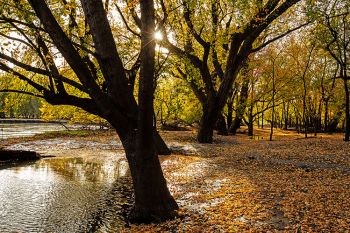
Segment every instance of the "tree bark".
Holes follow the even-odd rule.
[[[201,118],[200,127],[197,135],[197,139],[199,143],[212,143],[213,139],[213,132],[215,125],[217,117],[216,114],[220,114],[217,108],[217,106],[213,100],[212,103],[210,103],[206,106],[203,107],[203,113]]]
[[[239,129],[242,122],[242,117],[237,115],[237,113],[236,111],[236,115],[232,124],[231,125],[230,129],[229,130],[230,134],[235,135],[236,135],[238,129]]]
[[[133,207],[128,217],[131,222],[140,223],[160,222],[166,220],[171,219],[175,217],[178,206],[174,199],[171,195],[167,187],[167,184],[162,172],[160,164],[158,159],[154,152],[143,157],[136,153],[136,137],[137,131],[133,130],[121,139],[125,150],[133,182],[134,192],[135,198]]]
[[[157,131],[155,130],[154,134],[154,138],[156,150],[158,155],[170,155],[171,153],[171,151]]]
[[[155,66],[155,42],[154,38],[155,28],[155,23],[154,4],[153,0],[141,0],[141,20],[142,24],[141,29],[141,61],[140,78],[138,98],[139,100],[139,108],[137,124],[137,130],[132,129],[126,140],[123,140],[127,155],[133,180],[134,192],[135,197],[133,207],[129,216],[130,222],[160,222],[175,217],[178,206],[168,190],[166,182],[162,172],[155,145],[154,132],[154,111],[153,106]],[[127,144],[131,142],[131,147]]]

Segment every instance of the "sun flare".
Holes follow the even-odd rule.
[[[158,32],[155,32],[154,37],[156,40],[161,41],[163,38],[163,36],[161,32],[160,31],[156,31]]]

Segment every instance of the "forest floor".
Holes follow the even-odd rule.
[[[170,188],[180,207],[180,218],[166,223],[149,225],[133,225],[128,229],[124,229],[125,232],[276,232],[318,232],[350,232],[350,144],[343,141],[343,135],[338,134],[332,135],[320,134],[316,137],[307,138],[290,131],[277,130],[274,137],[274,141],[268,141],[269,130],[255,130],[255,136],[251,138],[242,134],[227,137],[215,136],[214,144],[206,145],[195,143],[195,132],[164,132],[163,136],[174,151],[173,155],[162,158],[162,166]]]
[[[254,138],[241,134],[234,136],[215,136],[213,144],[198,144],[195,139],[195,132],[191,131],[172,132],[168,131],[160,132],[173,151],[173,155],[160,157],[165,176],[169,187],[180,207],[179,218],[159,224],[139,225],[134,224],[121,228],[120,232],[350,232],[350,144],[343,141],[343,135],[337,134],[332,135],[322,134],[306,139],[294,132],[277,130],[273,141],[268,141],[268,130],[256,129]],[[110,133],[87,134],[81,133],[73,133],[62,138],[78,138],[82,140],[106,142],[115,139],[115,135]],[[0,144],[6,146],[18,143],[18,139],[12,139]],[[47,135],[38,136],[27,140],[36,140],[47,139]],[[50,134],[52,138],[63,136]]]

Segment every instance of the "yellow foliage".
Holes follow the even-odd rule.
[[[64,119],[68,120],[72,123],[99,123],[106,122],[105,120],[95,115],[88,113],[81,109],[73,106],[55,106],[51,105],[46,102],[42,102],[42,104],[40,108],[41,113],[44,120],[49,120]]]

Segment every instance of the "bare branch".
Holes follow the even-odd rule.
[[[294,28],[290,29],[283,33],[271,39],[270,39],[257,47],[252,49],[251,52],[252,53],[258,52],[259,51],[268,45],[278,40],[295,31],[302,28],[307,25],[311,23],[312,22],[306,22]]]
[[[161,7],[163,12],[163,17],[159,24],[157,28],[163,28],[165,23],[166,22],[168,17],[168,13],[165,5],[164,0],[160,0]]]
[[[45,99],[46,98],[42,95],[37,94],[30,92],[18,90],[8,89],[4,89],[0,90],[0,92],[5,93],[16,93],[28,95],[41,98]]]
[[[6,34],[0,32],[0,36],[1,36],[14,41],[17,41],[26,45],[31,48],[33,48],[32,45],[27,42],[26,41],[19,38],[14,37],[6,35]]]
[[[115,4],[116,8],[122,19],[128,31],[129,31],[136,36],[140,38],[141,36],[140,34],[131,29],[126,20],[121,10],[117,4]]]
[[[186,4],[185,6],[184,12],[184,16],[186,23],[190,30],[190,32],[196,40],[205,50],[209,50],[210,44],[210,43],[205,41],[200,35],[201,34],[197,33],[192,22],[191,17],[191,13],[189,8]]]
[[[13,58],[2,53],[0,53],[0,58],[10,62],[15,65],[27,71],[34,72],[32,73],[40,74],[45,76],[49,76],[51,74],[46,70],[35,67],[29,65],[21,62]],[[58,78],[64,82],[80,90],[85,92],[86,91],[84,87],[80,84],[76,82],[61,75],[59,75]]]
[[[0,69],[10,74],[12,74],[16,76],[20,79],[26,82],[33,87],[38,91],[40,92],[44,92],[49,91],[46,88],[39,84],[33,81],[22,74],[14,70],[6,65],[2,63],[0,63]]]

